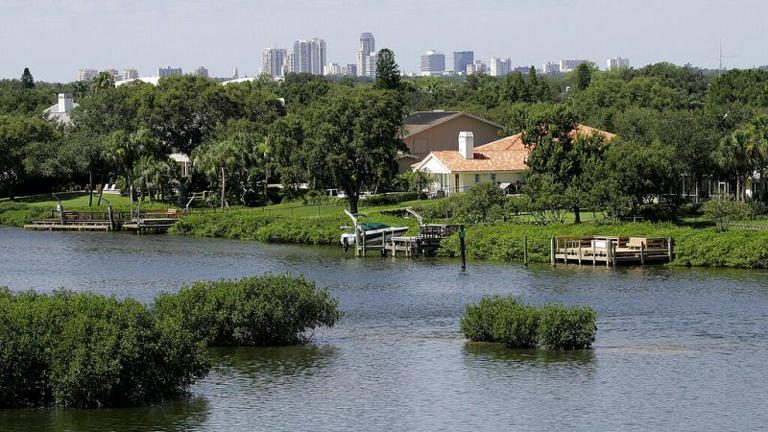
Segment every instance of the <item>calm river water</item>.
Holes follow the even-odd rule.
[[[461,275],[457,260],[382,258],[356,259],[333,248],[267,245],[251,242],[95,233],[42,233],[0,228],[0,284],[16,289],[65,287],[151,301],[155,294],[200,279],[230,278],[272,272],[303,274],[338,296],[346,316],[335,329],[317,331],[313,345],[289,348],[212,350],[215,365],[208,377],[194,386],[190,399],[151,407],[113,410],[0,410],[0,431],[189,431],[404,430],[574,430],[597,431],[640,430],[761,430],[768,424],[768,273],[762,271],[673,269],[662,267],[603,269],[470,263],[468,275]],[[597,341],[592,351],[553,353],[467,345],[457,329],[464,306],[487,294],[512,294],[532,303],[590,304],[599,314]]]

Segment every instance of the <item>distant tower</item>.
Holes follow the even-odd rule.
[[[474,63],[474,51],[460,51],[453,53],[453,71],[458,74],[458,73],[465,74],[468,66]]]
[[[264,49],[263,58],[262,73],[268,74],[274,77],[284,76],[284,66],[287,60],[287,49],[271,48]]]
[[[376,70],[377,56],[375,44],[375,39],[372,33],[369,32],[361,33],[357,55],[357,72],[358,76],[373,78],[375,77]]]
[[[238,69],[239,68],[235,67],[233,72],[232,79],[238,79],[239,77]]]

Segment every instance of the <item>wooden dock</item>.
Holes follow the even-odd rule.
[[[629,237],[615,236],[572,236],[570,237],[552,237],[550,246],[551,264],[555,266],[557,262],[567,263],[576,263],[580,265],[595,265],[615,266],[621,264],[639,264],[669,262],[673,261],[673,244],[671,238]]]
[[[24,229],[31,230],[60,231],[133,231],[140,234],[149,233],[161,233],[165,232],[178,221],[178,214],[176,209],[144,211],[140,213],[120,212],[113,212],[110,207],[107,211],[64,211],[52,210],[49,218],[33,221],[29,224],[24,225]]]

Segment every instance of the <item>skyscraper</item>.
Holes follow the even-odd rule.
[[[504,59],[498,58],[490,58],[489,65],[490,75],[498,77],[508,75],[511,71],[511,58]]]
[[[274,77],[284,76],[284,66],[287,60],[287,50],[279,48],[266,48],[263,53],[263,58],[262,73],[268,74]]]
[[[453,52],[453,71],[456,73],[466,73],[467,66],[474,62],[474,51],[462,51],[458,52]]]
[[[612,70],[626,68],[630,68],[630,63],[628,58],[616,57],[618,58],[611,58],[606,61],[607,70]]]
[[[96,76],[98,73],[98,71],[94,69],[80,69],[79,72],[78,80],[87,82],[93,80]]]
[[[122,72],[122,80],[125,81],[138,79],[139,75],[138,76],[138,71],[135,69],[124,69]]]
[[[420,70],[421,74],[426,76],[435,75],[442,75],[445,70],[445,55],[432,50],[430,50],[421,56],[421,65]]]
[[[361,34],[357,55],[357,68],[356,68],[358,76],[373,78],[375,78],[376,70],[377,57],[375,43],[375,39],[372,33],[366,32]]]
[[[318,75],[322,74],[326,58],[326,44],[324,40],[315,38],[311,40],[298,40],[294,43],[292,63],[291,71],[295,73],[308,73]]]
[[[166,68],[159,68],[158,71],[158,76],[161,78],[171,76],[178,76],[182,75],[182,69],[180,68],[172,68],[169,66]]]
[[[547,63],[543,65],[542,69],[544,74],[556,74],[560,73],[560,65],[559,63],[547,62]]]
[[[569,72],[576,69],[581,64],[586,62],[588,60],[574,59],[565,59],[560,61],[560,72],[564,73]]]
[[[192,76],[206,77],[206,79],[209,75],[208,70],[203,66],[199,67],[193,71]]]

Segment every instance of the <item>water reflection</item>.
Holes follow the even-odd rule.
[[[530,367],[540,367],[545,368],[552,365],[561,365],[565,364],[577,366],[590,366],[595,360],[595,353],[593,349],[577,350],[519,349],[511,349],[500,344],[480,343],[473,343],[469,342],[464,345],[463,353],[469,361],[496,362],[507,364],[524,364]]]
[[[81,432],[94,432],[148,430],[160,432],[169,431],[203,431],[210,411],[209,402],[203,397],[197,396],[148,407],[123,408],[119,409],[69,409],[53,408],[0,410],[0,430],[6,432],[60,432],[64,431]]]
[[[298,346],[274,347],[261,347],[213,348],[209,350],[212,360],[213,367],[219,375],[227,375],[235,373],[247,376],[265,375],[282,376],[291,376],[310,375],[320,370],[328,364],[337,353],[337,348],[330,346],[302,345]]]

